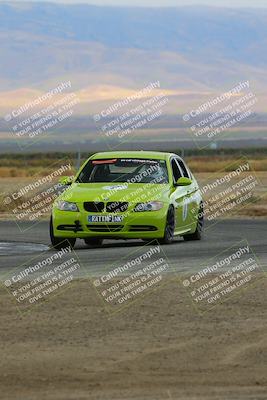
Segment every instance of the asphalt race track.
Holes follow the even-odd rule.
[[[267,221],[262,219],[249,219],[243,220],[239,219],[231,220],[229,219],[210,224],[206,224],[205,231],[205,235],[203,240],[194,242],[184,242],[182,238],[177,238],[173,244],[162,246],[173,270],[177,272],[195,272],[208,260],[232,246],[238,247],[239,242],[246,239],[249,245],[256,255],[261,266],[267,271]],[[34,257],[44,251],[53,252],[50,248],[48,229],[48,222],[44,221],[38,223],[32,227],[25,222],[22,232],[13,221],[1,221],[0,226],[0,276],[14,268],[16,268]],[[95,276],[99,274],[110,265],[117,262],[145,244],[139,240],[124,241],[114,240],[106,240],[101,248],[91,247],[87,247],[82,240],[76,242],[75,250],[88,276]]]

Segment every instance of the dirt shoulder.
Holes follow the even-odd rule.
[[[174,282],[169,282],[161,289],[147,296],[120,313],[110,316],[103,306],[102,300],[97,296],[95,290],[88,281],[77,281],[66,291],[23,316],[19,314],[9,294],[1,287],[1,345],[0,374],[1,399],[47,399],[76,399],[140,399],[159,400],[178,399],[265,399],[267,389],[267,295],[267,280],[263,279],[240,295],[204,314],[196,312],[185,290]]]

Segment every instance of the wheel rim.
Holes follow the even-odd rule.
[[[175,218],[173,210],[171,210],[173,209],[169,210],[167,219],[166,230],[166,239],[168,240],[172,240],[174,236],[175,224]]]
[[[200,212],[198,218],[198,223],[197,230],[200,232],[202,232],[204,223],[203,206],[202,205],[200,208]]]

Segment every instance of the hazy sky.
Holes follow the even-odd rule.
[[[65,3],[86,3],[98,5],[109,5],[132,6],[169,6],[192,5],[203,5],[201,4],[217,6],[236,7],[267,7],[267,0],[17,0],[18,2],[31,1],[47,1]],[[0,0],[0,2],[3,1],[5,0]]]

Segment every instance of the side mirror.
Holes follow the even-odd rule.
[[[61,178],[60,176],[59,182],[60,184],[65,186],[70,185],[73,183],[73,178],[69,176],[62,176]]]
[[[176,185],[177,186],[188,186],[192,184],[193,183],[192,180],[186,177],[181,177],[177,180]]]

